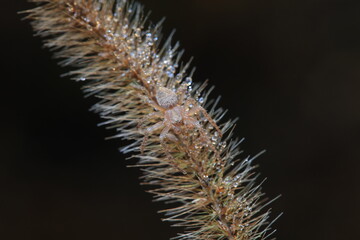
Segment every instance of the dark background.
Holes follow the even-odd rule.
[[[174,26],[178,31],[175,36],[186,50],[185,60],[194,55],[197,68],[196,81],[202,81],[208,78],[216,87],[214,95],[223,95],[221,105],[230,110],[229,117],[240,117],[235,135],[247,138],[242,147],[245,151],[244,157],[248,154],[254,155],[265,148],[268,152],[257,160],[262,178],[268,177],[263,189],[269,197],[283,196],[272,205],[274,215],[285,212],[275,225],[278,239],[336,240],[340,239],[355,240],[360,239],[360,177],[360,139],[360,0],[182,0],[143,0],[147,8],[152,10],[152,19],[156,21],[166,15],[165,32],[169,33]],[[9,0],[2,3],[0,18],[1,73],[0,160],[0,239],[70,240],[127,239],[166,239],[175,235],[178,230],[161,221],[156,211],[164,208],[163,204],[150,202],[152,198],[139,183],[140,170],[126,168],[124,157],[116,150],[125,143],[118,140],[104,141],[112,132],[96,126],[100,118],[87,110],[94,103],[94,99],[84,99],[79,84],[58,76],[66,70],[58,67],[47,49],[42,49],[41,39],[34,37],[28,22],[21,21],[16,12],[32,7],[23,0]]]

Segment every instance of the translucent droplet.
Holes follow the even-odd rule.
[[[152,34],[151,33],[147,33],[146,36],[146,44],[149,46],[153,46],[153,41]]]
[[[239,230],[242,231],[243,231],[245,227],[243,226],[245,225],[239,225]]]
[[[134,36],[138,38],[142,37],[141,36],[141,29],[140,28],[136,28],[134,32]]]
[[[200,97],[198,100],[198,102],[202,104],[203,102],[204,104],[204,98]]]
[[[224,180],[224,183],[228,185],[231,184],[232,181],[231,177],[227,176]]]
[[[203,175],[202,178],[203,176],[203,180],[208,181],[209,179],[208,175]]]
[[[183,77],[181,73],[178,73],[175,78],[177,84],[179,84],[181,82],[182,78]]]
[[[231,198],[235,197],[233,196],[235,195],[231,192],[230,191],[227,195]]]
[[[175,77],[174,76],[175,68],[173,66],[169,66],[166,72],[167,75],[171,78]]]
[[[191,77],[187,77],[185,80],[185,84],[188,86],[190,86],[192,83],[192,78]]]

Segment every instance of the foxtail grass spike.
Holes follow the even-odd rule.
[[[255,240],[266,239],[273,233],[269,216],[270,210],[263,210],[269,202],[263,195],[260,185],[255,182],[258,175],[254,172],[253,158],[240,159],[239,140],[233,139],[232,134],[235,120],[223,121],[225,111],[217,106],[218,100],[212,101],[208,99],[211,89],[207,90],[206,83],[192,82],[193,72],[189,62],[181,62],[182,51],[177,44],[173,44],[172,37],[164,38],[160,31],[162,22],[152,25],[147,23],[147,16],[143,11],[143,6],[133,1],[121,0],[29,0],[37,4],[35,8],[25,12],[37,34],[45,39],[44,45],[55,52],[55,57],[61,59],[60,64],[75,69],[66,74],[78,81],[84,81],[84,91],[87,96],[93,95],[100,100],[91,108],[104,119],[103,125],[117,130],[114,138],[130,140],[131,144],[120,149],[125,153],[130,153],[139,161],[134,165],[143,169],[142,183],[153,186],[150,191],[157,201],[171,202],[174,207],[162,211],[165,220],[185,230],[172,239],[202,239]]]

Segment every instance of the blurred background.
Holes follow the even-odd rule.
[[[360,240],[360,160],[360,0],[221,0],[141,0],[152,12],[151,19],[156,22],[166,15],[164,30],[166,34],[176,27],[175,37],[186,50],[185,60],[194,55],[197,69],[194,79],[199,82],[209,78],[211,84],[216,86],[213,96],[222,95],[221,105],[229,110],[228,118],[240,117],[235,135],[245,137],[243,157],[256,154],[266,148],[266,153],[257,159],[262,178],[268,177],[262,188],[271,199],[282,193],[281,198],[272,204],[273,218],[284,211],[284,215],[276,222],[276,238],[298,240],[339,239]],[[125,143],[118,140],[104,141],[112,132],[96,126],[100,121],[98,116],[88,111],[95,99],[84,99],[78,83],[58,76],[67,70],[58,67],[48,50],[42,48],[41,39],[34,37],[28,21],[22,21],[17,12],[32,7],[24,0],[3,2],[0,15],[2,71],[1,79],[0,158],[0,238],[8,240],[33,239],[39,240],[168,239],[180,231],[162,222],[157,211],[164,208],[164,204],[151,202],[152,198],[139,183],[140,170],[126,168],[125,157],[116,150]]]

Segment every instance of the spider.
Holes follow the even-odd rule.
[[[165,87],[157,87],[155,97],[156,102],[152,100],[148,100],[148,104],[156,109],[157,111],[150,114],[143,118],[139,124],[139,127],[144,122],[151,119],[163,119],[153,125],[143,129],[144,137],[141,147],[141,152],[143,152],[148,135],[153,133],[158,130],[162,129],[159,137],[160,141],[164,146],[165,138],[175,142],[179,140],[175,135],[180,133],[183,127],[190,129],[197,129],[202,137],[207,137],[203,129],[195,115],[201,112],[203,115],[216,130],[219,134],[221,138],[222,132],[212,118],[208,114],[204,108],[197,104],[194,99],[188,98],[184,102],[185,90],[180,87],[179,91],[179,95],[170,89]]]

